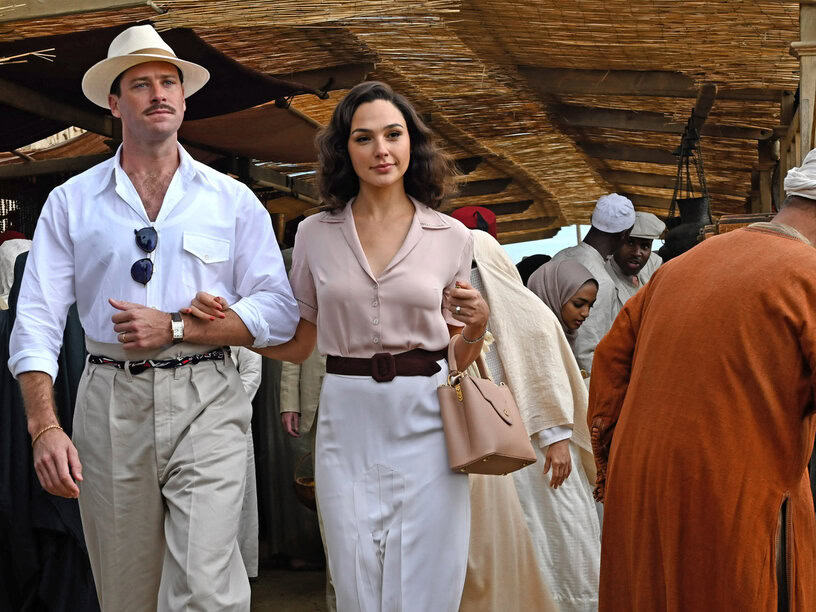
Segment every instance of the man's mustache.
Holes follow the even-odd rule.
[[[159,110],[164,110],[169,112],[175,114],[175,109],[171,106],[163,103],[159,103],[151,106],[142,113],[146,115]]]

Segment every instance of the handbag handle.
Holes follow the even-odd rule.
[[[455,348],[456,338],[461,334],[456,334],[450,340],[448,348],[448,361],[450,372],[459,372],[456,361],[454,346]],[[481,378],[489,380],[492,380],[482,353],[481,352],[475,362]]]

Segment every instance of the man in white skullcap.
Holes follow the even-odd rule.
[[[127,28],[112,40],[107,57],[87,70],[81,86],[87,98],[122,120],[122,143],[116,155],[54,189],[48,197],[37,226],[22,283],[8,366],[22,387],[37,476],[47,493],[77,499],[100,606],[112,611],[182,610],[249,611],[251,593],[237,538],[246,474],[248,430],[252,409],[230,354],[229,345],[269,346],[290,340],[299,318],[268,213],[246,186],[192,159],[176,139],[188,98],[206,83],[210,75],[205,68],[179,58],[150,25]],[[89,354],[78,392],[71,438],[55,414],[52,386],[68,307],[76,301]],[[226,297],[232,306],[211,322],[192,317],[188,308],[197,291],[207,289]]]
[[[627,238],[606,262],[607,268],[615,284],[616,296],[616,314],[627,300],[631,297],[643,286],[662,263],[661,257],[656,253],[652,251],[653,240],[659,239],[665,229],[665,223],[656,216],[650,213],[637,211],[635,223]]]
[[[596,497],[604,501],[599,611],[651,612],[656,609],[697,610],[786,610],[802,612],[816,609],[816,518],[807,470],[816,432],[816,308],[816,150],[785,177],[786,199],[776,218],[707,239],[657,270],[649,282],[628,300],[596,350],[589,399],[589,420],[598,474]]]
[[[625,239],[635,223],[636,216],[633,204],[629,199],[616,193],[600,196],[597,201],[591,219],[591,228],[581,243],[576,246],[563,249],[554,255],[552,261],[556,262],[565,259],[572,259],[583,265],[591,273],[598,283],[597,297],[588,317],[579,329],[573,347],[576,359],[586,378],[590,376],[595,347],[611,326],[617,311],[615,285],[606,265],[607,261]],[[544,271],[540,269],[533,273],[527,283],[528,288],[543,285],[533,280],[538,275],[543,275]]]

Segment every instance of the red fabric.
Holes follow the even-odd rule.
[[[0,244],[8,240],[19,239],[26,239],[25,235],[19,232],[12,230],[8,230],[0,233]]]
[[[709,239],[663,266],[625,306],[594,354],[588,414],[600,483],[605,485],[599,612],[623,612],[777,610],[776,562],[777,517],[784,499],[789,499],[789,579],[791,612],[816,611],[816,522],[806,468],[816,433],[813,392],[816,387],[816,285],[816,249],[794,239],[760,229],[745,229]]]
[[[476,206],[465,206],[454,211],[450,214],[470,229],[483,229],[478,226],[478,221],[477,212],[487,223],[487,230],[490,235],[497,239],[496,215],[488,208]]]

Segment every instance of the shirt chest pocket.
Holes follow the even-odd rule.
[[[229,264],[231,245],[230,241],[222,238],[184,231],[182,247],[185,253],[184,260],[183,283],[197,291],[206,290],[217,280],[229,280],[221,276],[229,271]]]

